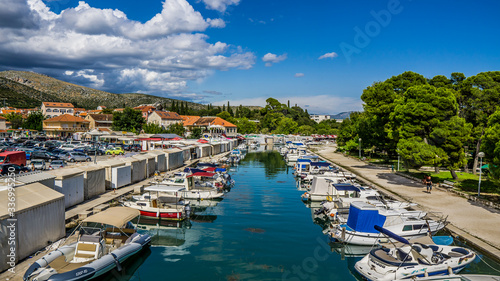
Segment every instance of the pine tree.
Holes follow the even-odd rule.
[[[173,101],[171,102],[170,111],[173,112],[174,112],[175,108],[174,109],[175,103],[175,101]]]
[[[225,104],[223,104],[222,111],[226,111]]]
[[[289,109],[290,107],[290,100],[289,99],[287,104]]]

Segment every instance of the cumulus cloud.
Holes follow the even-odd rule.
[[[185,0],[165,0],[161,11],[149,20],[143,23],[128,19],[126,14],[116,9],[100,9],[92,7],[84,1],[80,1],[77,7],[66,9],[57,14],[51,11],[42,0],[1,0],[0,5],[0,69],[27,69],[47,74],[66,81],[116,93],[137,92],[168,95],[187,92],[188,81],[199,81],[211,75],[217,70],[250,69],[256,61],[252,52],[244,52],[241,47],[235,46],[222,42],[208,43],[208,36],[202,33],[208,28],[224,28],[226,23],[221,19],[206,19]],[[3,14],[16,15],[6,19]]]
[[[294,76],[298,78],[300,77],[304,77],[306,75],[303,73],[296,73]]]
[[[333,58],[331,59],[338,57],[338,54],[334,52],[330,52],[332,53],[327,53],[323,55],[318,58],[319,60],[329,58]]]
[[[228,6],[233,5],[238,5],[240,1],[241,0],[203,0],[207,9],[216,10],[220,12],[225,12]]]
[[[288,99],[292,105],[296,104],[304,109],[307,109],[310,114],[334,114],[349,111],[362,111],[362,101],[358,98],[343,97],[331,95],[306,95],[302,96],[291,96],[281,97],[273,96],[284,104]],[[265,106],[267,97],[255,97],[257,98],[252,98],[236,100],[229,100],[231,105],[241,105]],[[215,102],[211,104],[218,105],[227,104],[228,99]]]
[[[268,53],[262,57],[262,61],[266,62],[265,63],[265,66],[268,67],[272,66],[273,63],[277,63],[282,61],[286,59],[287,58],[287,54],[279,55],[279,56],[275,54],[269,53]]]

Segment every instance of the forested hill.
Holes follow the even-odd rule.
[[[173,101],[179,101],[179,100],[138,93],[115,94],[73,84],[56,79],[39,73],[20,71],[4,71],[0,73],[0,105],[3,106],[5,100],[5,105],[20,108],[35,107],[39,107],[43,101],[64,102],[70,102],[76,107],[88,109],[95,109],[98,105],[103,105],[110,108],[115,107],[120,108],[128,106],[133,107],[143,104],[153,104],[158,103],[170,107]],[[206,106],[196,103],[188,102],[188,108],[198,110]]]

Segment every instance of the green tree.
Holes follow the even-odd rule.
[[[280,120],[277,127],[275,131],[273,131],[274,133],[281,134],[293,134],[297,133],[298,128],[298,124],[293,119],[285,117]]]
[[[391,133],[392,138],[398,141],[398,148],[405,161],[412,162],[414,168],[424,165],[433,165],[437,168],[440,165],[444,166],[449,169],[453,177],[457,178],[454,169],[463,164],[464,157],[463,144],[469,137],[471,127],[465,125],[465,120],[458,116],[458,106],[455,95],[453,90],[448,88],[438,88],[428,85],[412,86],[400,97],[396,101],[396,106],[391,116],[393,123],[393,129]],[[418,142],[424,142],[417,147],[426,149],[426,152],[416,151],[415,148],[407,150],[418,154],[411,156],[401,151],[411,145],[415,146]],[[435,154],[436,159],[427,155],[429,151]],[[426,157],[421,156],[425,154]],[[423,161],[416,161],[419,159]]]
[[[257,126],[255,122],[250,121],[246,118],[240,118],[237,123],[238,131],[239,133],[244,134],[256,133],[257,131]]]
[[[6,120],[10,122],[11,122],[11,128],[13,129],[17,129],[21,128],[23,123],[23,119],[21,114],[13,113],[13,112],[6,115],[5,116]]]
[[[167,133],[167,130],[157,124],[153,123],[148,123],[144,125],[143,124],[142,130],[143,128],[144,133],[149,134],[160,134]]]
[[[224,111],[220,113],[216,115],[216,116],[221,118],[231,123],[236,125],[237,121],[237,119],[236,119],[230,115],[231,114],[226,111]]]
[[[488,119],[487,128],[484,135],[484,140],[481,145],[481,151],[485,153],[485,158],[490,164],[489,166],[490,174],[496,181],[500,180],[500,111],[498,108]],[[474,168],[478,166],[474,166]]]
[[[303,125],[299,127],[298,126],[297,132],[302,135],[307,136],[313,135],[316,130],[314,127],[307,125]]]
[[[34,111],[36,112],[31,112],[23,123],[23,128],[33,130],[42,131],[43,129],[43,123],[44,117],[42,112],[40,111]]]
[[[189,136],[190,139],[197,139],[201,138],[202,134],[202,129],[198,127],[193,127],[191,130],[191,132]]]
[[[145,121],[142,116],[142,112],[138,110],[133,109],[127,106],[122,112],[113,112],[113,121],[112,126],[113,130],[119,131],[140,132]]]
[[[182,123],[175,123],[168,126],[167,132],[169,133],[176,134],[180,136],[184,136],[184,134],[186,131]]]
[[[114,108],[104,108],[101,112],[101,114],[113,114]]]

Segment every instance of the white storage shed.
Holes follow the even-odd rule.
[[[167,170],[166,155],[164,151],[160,150],[152,150],[148,152],[156,157],[156,165],[155,170],[160,171],[158,172],[163,172]]]
[[[84,173],[82,170],[75,168],[63,168],[49,171],[49,173],[56,176],[55,181],[55,190],[65,195],[65,208],[68,208],[84,201]]]
[[[84,171],[84,201],[95,196],[105,193],[106,188],[105,184],[106,178],[106,172],[105,167],[97,165],[90,166],[81,166],[77,168]]]
[[[31,184],[15,187],[15,197],[16,211],[10,214],[8,208],[9,197],[9,190],[0,191],[0,271],[7,270],[10,266],[6,263],[10,261],[10,248],[9,239],[12,235],[15,240],[15,253],[12,254],[14,262],[21,260],[65,236],[65,196],[62,194],[38,182]],[[15,227],[8,227],[14,225]]]
[[[167,159],[167,170],[172,170],[180,167],[183,166],[184,162],[183,155],[183,151],[179,149],[173,148],[171,149],[163,150],[168,154],[166,155]]]

